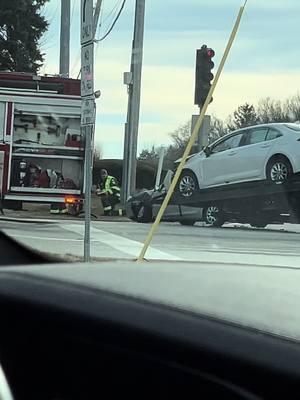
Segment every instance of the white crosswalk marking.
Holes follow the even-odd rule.
[[[137,258],[142,248],[143,244],[144,243],[133,240],[124,237],[119,235],[113,234],[109,232],[91,227],[91,240],[93,243],[96,241],[103,243],[111,247],[120,252],[131,255],[135,258]],[[167,253],[149,246],[146,256],[147,259],[166,260],[171,260],[178,261],[183,259],[172,254]],[[62,226],[63,228],[72,232],[79,234],[83,236],[84,234],[84,226],[76,224],[67,224]],[[91,256],[95,256],[94,252],[92,246],[91,252]]]

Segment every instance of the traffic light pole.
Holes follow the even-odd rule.
[[[208,141],[210,129],[211,117],[210,115],[205,115],[204,118],[203,122],[198,132],[197,144],[197,148],[199,152],[205,147],[208,145]],[[199,115],[197,114],[192,115],[191,133],[192,133],[199,117]],[[199,114],[201,114],[201,107],[199,107]]]
[[[211,82],[214,77],[212,70],[214,66],[212,59],[214,57],[215,53],[213,49],[209,48],[204,44],[200,49],[197,49],[196,54],[195,89],[194,104],[199,106],[199,114],[201,114],[201,110],[205,102],[211,87]],[[208,136],[210,129],[210,121],[211,119],[209,115],[204,115],[203,122],[200,127],[198,134],[197,147],[198,145],[198,151],[201,151],[204,147],[208,145]],[[197,121],[198,117],[197,115],[192,115],[192,131],[193,131]]]
[[[210,128],[211,116],[209,115],[205,115],[201,126],[198,135],[198,150],[199,152],[203,150],[203,148],[207,146],[208,144],[208,140]],[[199,110],[199,114],[201,114],[201,107]]]

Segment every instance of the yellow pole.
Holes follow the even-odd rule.
[[[224,66],[233,42],[236,36],[238,29],[247,1],[246,0],[244,4],[240,9],[234,26],[224,53],[218,69],[214,80],[201,111],[192,133],[191,137],[188,143],[174,177],[168,191],[155,220],[144,243],[143,247],[137,261],[143,261],[144,257],[154,235],[172,195],[179,179],[188,156],[195,141],[197,137],[198,132],[202,124],[204,117],[218,81]]]

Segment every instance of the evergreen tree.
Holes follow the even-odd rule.
[[[233,117],[230,118],[228,125],[229,130],[234,130],[257,124],[259,123],[259,119],[257,114],[253,105],[248,105],[250,104],[246,103],[243,105],[239,106],[237,110],[233,112]]]
[[[158,153],[158,149],[156,149],[153,145],[152,147],[149,151],[149,149],[143,149],[139,155],[138,160],[141,160],[153,162],[157,162],[159,157]]]
[[[48,0],[0,0],[0,70],[5,71],[5,70],[17,72],[29,72],[36,73],[42,65],[45,56],[41,53],[39,46],[39,41],[49,25],[44,16],[41,15],[41,9]]]

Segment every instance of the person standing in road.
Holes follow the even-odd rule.
[[[116,204],[120,203],[120,188],[117,179],[114,177],[109,175],[106,169],[101,169],[100,174],[100,181],[98,186],[97,193],[101,198],[104,210],[104,215],[113,215],[114,208]]]

